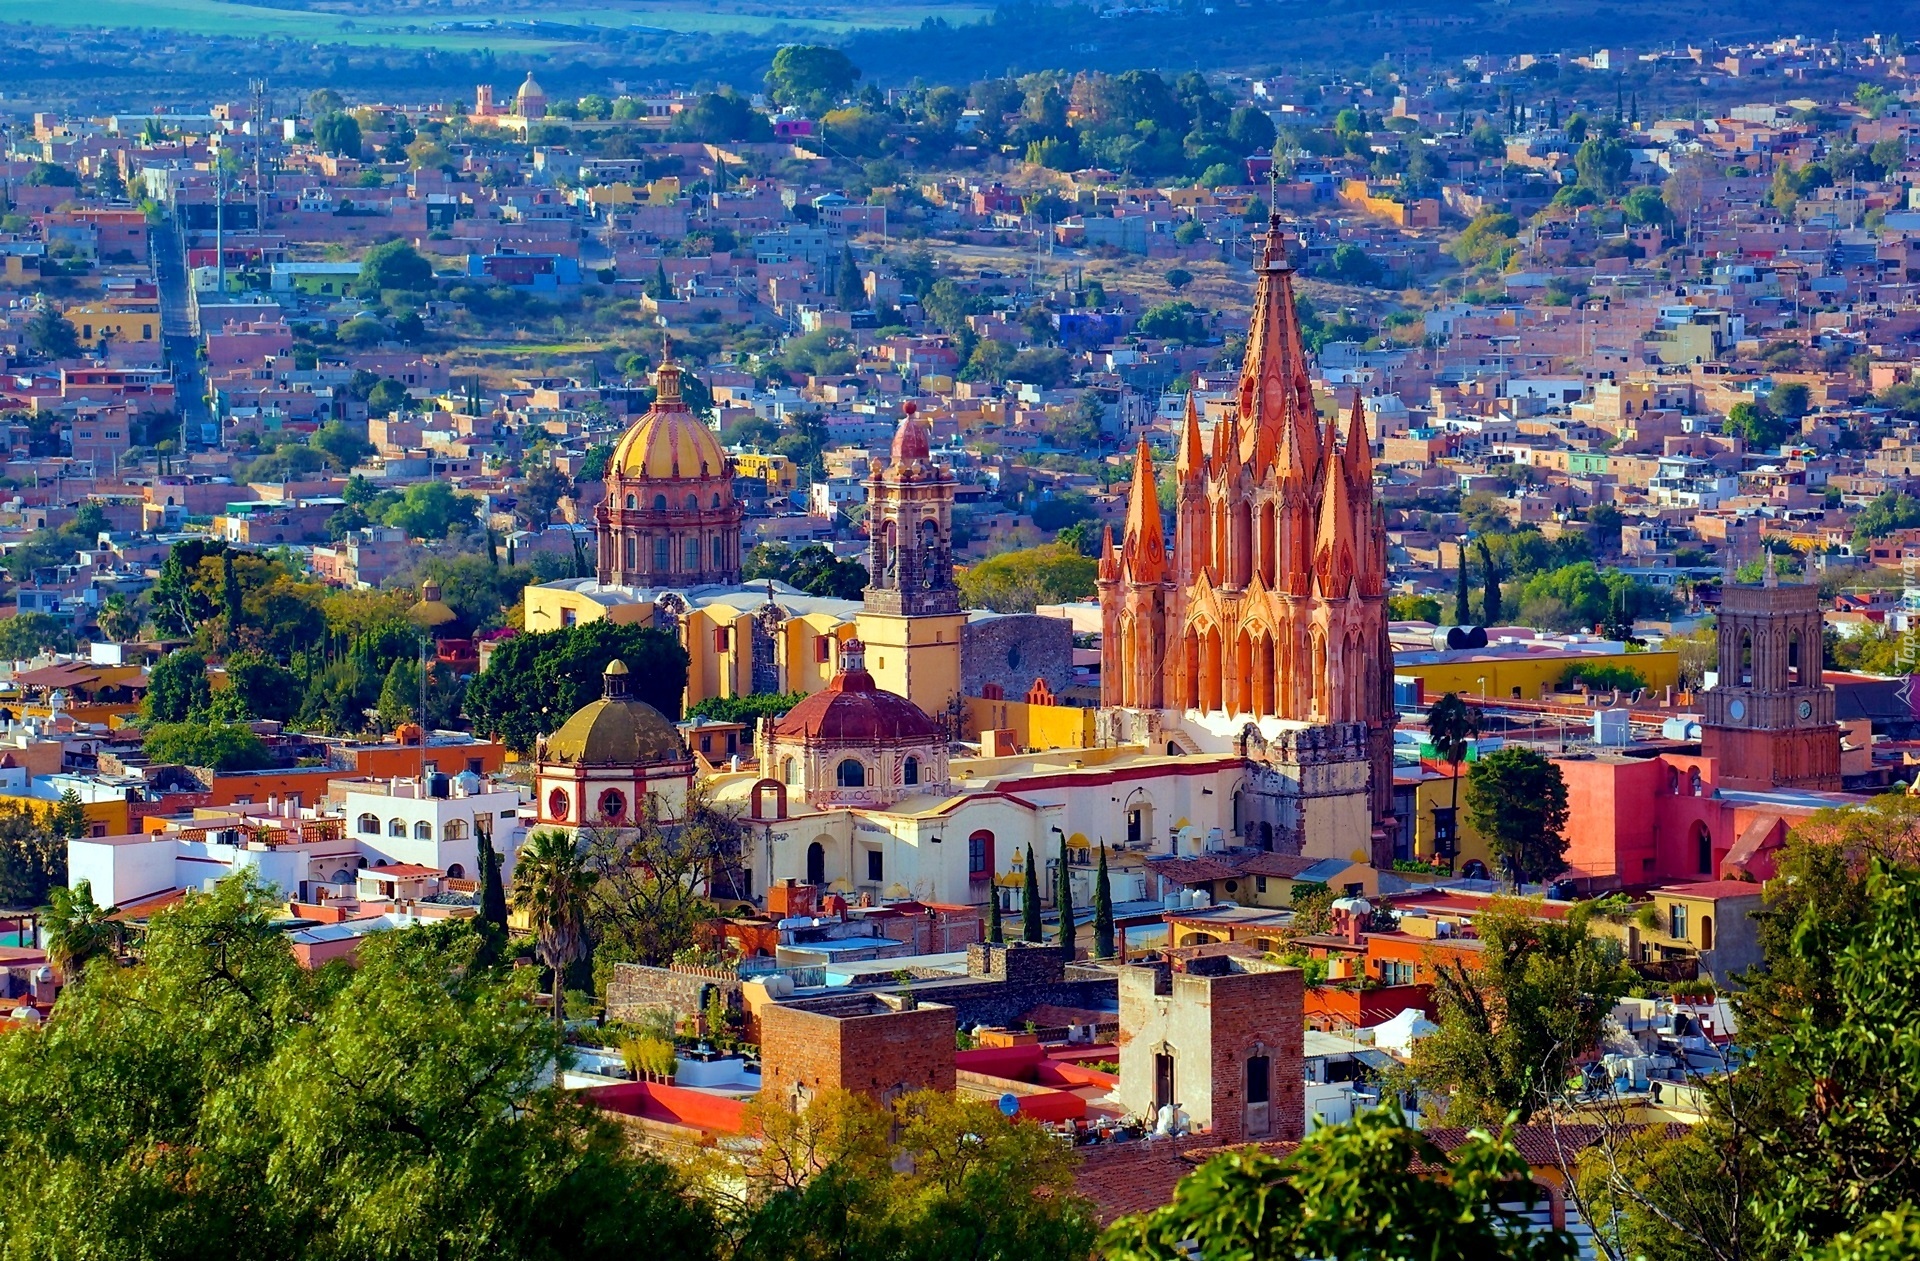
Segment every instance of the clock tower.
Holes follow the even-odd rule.
[[[1816,586],[1778,583],[1769,557],[1767,573],[1761,585],[1724,584],[1718,622],[1718,679],[1704,697],[1703,755],[1717,760],[1718,784],[1732,789],[1761,790],[1785,787],[1840,790],[1840,731],[1836,723],[1834,693],[1823,681],[1823,618]]]

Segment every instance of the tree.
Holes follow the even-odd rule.
[[[1480,717],[1477,708],[1470,706],[1455,693],[1449,692],[1433,704],[1428,713],[1429,739],[1438,755],[1449,764],[1451,775],[1449,817],[1457,821],[1461,766],[1480,731]],[[1455,851],[1451,849],[1444,856],[1450,871]],[[1457,822],[1454,834],[1457,849]]]
[[[838,268],[838,303],[841,310],[849,312],[867,310],[869,306],[865,285],[859,267],[850,247],[845,247],[842,252]]]
[[[1479,540],[1484,586],[1482,622],[1486,625],[1498,625],[1502,616],[1500,583],[1503,577],[1495,564],[1489,541],[1484,536]]]
[[[0,658],[16,661],[30,659],[45,651],[63,652],[71,650],[74,644],[71,623],[48,614],[36,612],[18,613],[0,623]]]
[[[73,324],[57,311],[44,306],[29,317],[23,329],[23,334],[27,347],[43,359],[54,360],[71,358],[79,354],[80,348],[78,333]]]
[[[313,127],[315,145],[323,152],[358,159],[363,151],[363,140],[359,123],[351,114],[336,112],[316,118]]]
[[[1509,1258],[1518,1261],[1570,1261],[1579,1254],[1574,1240],[1562,1230],[1535,1231],[1513,1198],[1535,1196],[1528,1164],[1507,1138],[1477,1133],[1449,1154],[1407,1124],[1397,1106],[1362,1114],[1351,1123],[1321,1126],[1284,1157],[1249,1148],[1218,1154],[1181,1180],[1169,1205],[1113,1224],[1102,1241],[1101,1255],[1112,1261],[1185,1261],[1198,1239],[1209,1258],[1237,1261],[1287,1261],[1304,1256],[1336,1261],[1425,1261],[1429,1258]]]
[[[698,945],[716,912],[711,900],[717,890],[734,888],[747,838],[745,827],[735,815],[715,805],[709,797],[697,792],[690,799],[683,819],[656,821],[652,802],[635,803],[627,826],[603,824],[582,830],[586,865],[596,878],[588,899],[588,924],[594,939],[595,973],[603,979],[615,961],[665,967],[679,952]]]
[[[272,759],[263,741],[248,728],[238,723],[188,721],[156,724],[148,728],[142,743],[143,753],[154,763],[208,768],[217,772],[256,770],[271,765]]]
[[[1004,943],[1004,933],[998,887],[990,882],[986,939],[989,943],[997,945]]]
[[[1164,278],[1169,287],[1177,292],[1191,283],[1194,277],[1190,271],[1179,267],[1170,268],[1165,274]]]
[[[1059,943],[1066,959],[1071,961],[1077,957],[1077,926],[1074,907],[1066,838],[1062,834],[1057,863],[1055,898],[1057,911],[1060,917]]]
[[[1469,596],[1468,579],[1469,560],[1465,540],[1459,545],[1459,564],[1455,597],[1454,619],[1455,625],[1464,626],[1472,624],[1472,619]]]
[[[557,1027],[564,1019],[563,989],[566,966],[588,954],[587,919],[589,900],[599,875],[588,866],[574,835],[562,830],[546,829],[535,832],[524,845],[517,860],[513,890],[513,906],[524,916],[535,937],[537,954],[551,973],[551,1013]]]
[[[1580,184],[1607,198],[1618,195],[1632,172],[1632,153],[1624,141],[1616,138],[1593,137],[1586,140],[1575,153],[1574,161]]]
[[[532,1005],[529,971],[471,967],[478,940],[468,926],[455,922],[373,935],[359,945],[352,968],[301,969],[276,916],[279,894],[237,877],[153,915],[138,967],[93,969],[60,997],[60,1018],[0,1039],[0,1151],[21,1197],[5,1211],[8,1241],[32,1255],[167,1256],[229,1261],[268,1256],[310,1261],[347,1257],[609,1261],[642,1253],[668,1261],[711,1261],[715,1240],[710,1218],[673,1169],[639,1154],[606,1119],[575,1102],[555,1078],[562,1051],[551,1027]]]
[[[777,103],[792,104],[817,114],[849,92],[862,73],[840,49],[820,45],[787,45],[776,53],[766,79],[770,95]]]
[[[455,492],[448,483],[440,481],[423,481],[408,485],[397,501],[388,506],[382,516],[385,524],[402,529],[411,537],[426,539],[445,539],[456,525],[465,526],[471,524],[477,513],[480,502],[472,496]]]
[[[60,838],[73,839],[85,836],[89,827],[84,806],[75,789],[67,786],[49,814],[48,824],[51,831]]]
[[[1809,387],[1801,382],[1781,382],[1771,390],[1767,399],[1768,410],[1781,417],[1796,420],[1806,415],[1812,405]]]
[[[1135,330],[1143,337],[1194,344],[1205,341],[1207,337],[1207,325],[1204,315],[1198,308],[1183,300],[1175,300],[1148,308],[1141,316]]]
[[[179,650],[161,658],[149,671],[148,686],[141,707],[142,718],[150,724],[183,722],[205,709],[210,693],[204,657],[192,650]]]
[[[119,925],[108,917],[111,908],[98,907],[92,895],[91,882],[83,879],[70,889],[61,885],[50,890],[50,907],[43,921],[47,957],[65,985],[79,980],[91,960],[112,955],[119,943]]]
[[[1032,845],[1026,846],[1025,859],[1022,911],[1022,940],[1031,943],[1040,943],[1043,939],[1041,921],[1040,898],[1037,872]]]
[[[604,669],[616,658],[628,666],[631,695],[661,711],[669,720],[678,720],[690,658],[675,638],[649,627],[619,626],[603,620],[560,630],[516,635],[495,647],[486,670],[471,680],[464,705],[476,730],[497,736],[518,753],[530,752],[536,739],[557,729],[575,711],[604,694]]]
[[[52,889],[66,885],[67,879],[67,842],[48,828],[30,811],[16,806],[2,806],[0,810],[0,908],[32,908],[46,904]]]
[[[432,288],[435,278],[432,264],[409,243],[403,240],[394,240],[375,245],[363,256],[360,271],[355,281],[355,292],[361,296],[375,299],[388,290],[415,291]]]
[[[1538,903],[1501,898],[1475,919],[1481,949],[1472,963],[1455,957],[1435,967],[1433,985],[1438,1031],[1416,1045],[1411,1073],[1424,1089],[1445,1097],[1447,1119],[1454,1124],[1495,1124],[1512,1114],[1523,1124],[1568,1080],[1575,1060],[1596,1046],[1614,1003],[1625,994],[1632,979],[1617,940],[1591,934],[1592,903],[1579,904],[1558,921],[1538,915]]]
[[[115,593],[104,600],[97,616],[98,625],[101,633],[108,641],[122,644],[132,642],[139,634],[141,619],[138,612],[123,594]]]
[[[1493,855],[1503,864],[1515,886],[1552,879],[1566,869],[1564,828],[1569,817],[1566,786],[1560,770],[1543,755],[1525,747],[1510,744],[1475,762],[1468,776],[1467,797],[1470,822],[1488,840]]]
[[[958,575],[958,584],[964,601],[971,607],[984,607],[1000,612],[1031,612],[1038,604],[1077,601],[1093,597],[1098,571],[1097,562],[1056,543],[1023,550],[1006,552],[974,565]]]
[[[1100,849],[1093,902],[1094,914],[1094,958],[1099,959],[1113,958],[1116,952],[1116,939],[1106,846],[1102,842]]]
[[[237,634],[244,622],[244,610],[243,597],[236,570],[234,553],[230,550],[222,553],[220,560],[222,575],[222,598],[225,628],[230,638]]]
[[[561,500],[574,492],[574,486],[567,476],[551,466],[543,464],[528,470],[520,496],[519,512],[535,532],[544,532]]]
[[[493,847],[491,829],[477,828],[476,833],[479,890],[480,900],[474,927],[483,939],[475,961],[482,966],[491,966],[501,961],[508,935],[508,908],[502,880],[502,866],[500,853]]]
[[[1389,619],[1397,621],[1423,621],[1436,624],[1440,622],[1442,607],[1437,597],[1422,595],[1395,595],[1389,597]]]

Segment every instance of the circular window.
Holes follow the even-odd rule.
[[[599,799],[599,811],[602,818],[611,821],[617,821],[624,817],[626,809],[626,799],[619,790],[610,789],[603,793]]]
[[[548,800],[548,813],[550,818],[563,820],[568,817],[570,809],[570,797],[564,789],[556,788],[550,794]]]
[[[1224,888],[1226,893],[1231,894],[1236,893],[1238,889],[1237,881],[1230,880],[1225,882]]]

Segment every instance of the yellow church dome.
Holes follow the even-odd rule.
[[[657,395],[653,407],[622,436],[609,463],[609,471],[625,479],[652,481],[723,476],[728,472],[728,460],[716,434],[682,402],[679,366],[671,361],[662,364],[655,377]]]
[[[628,668],[617,659],[604,670],[604,697],[577,710],[559,730],[546,739],[543,762],[579,765],[643,766],[686,761],[689,755],[676,727],[653,706],[628,696]]]

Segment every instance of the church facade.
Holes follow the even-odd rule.
[[[1247,757],[1272,848],[1345,857],[1363,851],[1377,867],[1391,865],[1387,823],[1392,810],[1392,708],[1385,527],[1374,493],[1371,454],[1363,413],[1357,403],[1342,437],[1337,417],[1322,424],[1313,394],[1294,301],[1293,281],[1276,218],[1270,222],[1235,408],[1206,434],[1190,399],[1174,471],[1174,531],[1168,547],[1152,459],[1143,441],[1136,454],[1132,492],[1123,539],[1103,541],[1098,581],[1103,611],[1102,701],[1112,734],[1210,750],[1227,740]]]

